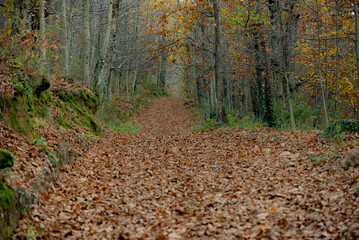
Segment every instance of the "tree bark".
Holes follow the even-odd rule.
[[[20,17],[20,25],[24,28],[22,29],[26,29],[26,27],[28,20],[29,13],[30,1],[25,0],[27,1],[23,1],[21,2]]]
[[[319,76],[321,92],[323,104],[323,108],[325,117],[325,122],[327,128],[329,124],[328,118],[326,100],[324,90],[322,78],[321,67],[321,47],[320,28],[320,13],[318,0],[316,0],[317,10],[317,29],[318,47],[318,76]]]
[[[338,7],[338,3],[336,0],[335,13],[335,19],[336,37],[335,42],[336,50],[336,54],[335,59],[336,57],[336,70],[335,68],[336,76],[336,80],[335,95],[335,99],[334,114],[334,118],[335,120],[337,116],[338,102],[339,83],[339,43],[339,41],[338,36],[339,38],[339,32],[338,19],[339,15],[338,11],[339,11]]]
[[[121,0],[110,0],[108,5],[107,22],[104,41],[103,46],[101,59],[100,66],[100,70],[98,82],[98,86],[100,90],[99,104],[103,106],[104,100],[107,90],[107,83],[109,76],[110,69],[113,55],[113,51],[109,51],[110,46],[112,49],[114,40],[115,40],[117,23],[118,12],[119,2]]]
[[[359,21],[358,4],[357,0],[353,0],[354,4],[354,8],[355,22],[355,42],[356,58],[357,76],[357,87],[359,92]]]
[[[218,122],[227,123],[226,110],[225,111],[224,96],[224,89],[223,76],[222,70],[223,68],[222,63],[222,59],[221,36],[221,27],[220,8],[220,4],[219,0],[214,0],[213,5],[215,25],[215,49],[214,53],[215,57],[215,73],[217,92],[217,99],[216,117]]]
[[[46,0],[40,0],[39,19],[40,17],[40,32],[42,43],[41,51],[40,64],[40,72],[43,73],[45,72],[46,51],[46,37],[45,32],[46,28],[45,15],[45,6]]]
[[[83,76],[82,80],[83,84],[90,85],[90,24],[89,26],[90,20],[90,4],[89,0],[84,0],[82,1],[83,13],[83,32],[84,36],[83,49]]]
[[[67,0],[62,0],[62,8],[63,26],[63,32],[64,48],[65,46],[64,53],[64,60],[63,58],[64,64],[64,74],[65,76],[69,76],[69,53],[70,47],[68,34],[68,30],[67,11]]]

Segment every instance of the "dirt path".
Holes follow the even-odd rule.
[[[191,123],[190,114],[191,116],[191,109],[187,107],[186,109],[184,106],[185,100],[181,98],[174,98],[166,97],[164,98],[156,99],[153,105],[144,110],[137,118],[141,126],[140,133],[167,133],[180,132],[186,130],[190,127]]]
[[[57,181],[52,190],[41,198],[34,207],[32,215],[22,221],[17,236],[36,235],[45,239],[263,239],[344,239],[359,230],[359,200],[353,195],[352,186],[357,184],[359,173],[356,169],[344,173],[339,168],[337,162],[328,160],[319,166],[314,166],[304,153],[308,151],[319,151],[326,155],[332,149],[321,141],[316,133],[288,132],[279,133],[269,129],[246,130],[230,129],[218,129],[200,133],[184,131],[189,125],[190,110],[184,108],[182,99],[165,98],[155,101],[154,106],[146,110],[139,118],[144,127],[141,134],[124,134],[112,133],[92,149],[74,165],[63,168],[62,178]]]

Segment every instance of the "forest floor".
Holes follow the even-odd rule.
[[[334,146],[321,138],[317,131],[305,132],[301,131],[283,132],[261,127],[249,129],[225,128],[215,128],[202,132],[190,132],[192,110],[184,105],[184,100],[179,98],[161,98],[154,101],[154,105],[144,110],[137,119],[142,127],[140,133],[128,134],[110,132],[74,163],[63,167],[61,174],[48,192],[38,199],[32,210],[31,215],[22,220],[14,238],[23,236],[47,239],[315,239],[354,239],[359,237],[359,199],[354,195],[353,186],[359,185],[359,169],[343,169],[339,163],[348,149],[344,146],[336,155]],[[343,142],[354,145],[359,142],[359,136],[346,136]]]

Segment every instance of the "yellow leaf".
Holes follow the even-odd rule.
[[[276,212],[277,210],[277,208],[276,207],[272,207],[270,210],[270,212]]]

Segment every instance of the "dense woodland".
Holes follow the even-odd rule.
[[[0,0],[0,239],[284,239],[359,239],[359,25],[358,0],[30,0]]]
[[[358,118],[359,81],[358,38],[359,26],[357,2],[344,0],[261,0],[257,1],[241,0],[183,0],[110,0],[106,1],[42,0],[1,0],[0,5],[0,60],[16,67],[22,67],[45,74],[59,74],[70,80],[100,88],[100,104],[110,101],[119,94],[124,94],[129,102],[136,91],[136,87],[144,81],[154,81],[162,88],[167,88],[168,74],[175,65],[181,75],[183,92],[186,96],[194,98],[204,110],[204,119],[213,118],[225,123],[232,117],[255,116],[269,126],[288,127],[325,127],[335,119]]]

